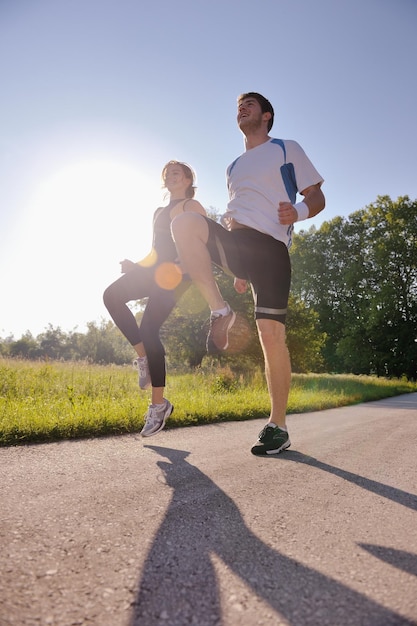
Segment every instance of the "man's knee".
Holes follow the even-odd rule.
[[[261,343],[265,346],[281,344],[285,344],[285,325],[279,321],[268,319],[261,318],[256,321],[257,325],[258,333]]]

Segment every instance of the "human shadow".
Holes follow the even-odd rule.
[[[357,544],[374,556],[387,563],[411,575],[417,576],[417,555],[406,551],[389,548],[382,546],[364,543]]]
[[[237,506],[211,479],[186,460],[190,452],[155,446],[145,446],[169,461],[157,461],[157,465],[164,472],[166,483],[173,490],[172,499],[147,555],[133,608],[130,626],[154,626],[164,624],[171,626],[197,625],[202,626],[220,626],[224,623],[221,599],[221,591],[212,558],[216,557],[249,588],[254,596],[268,605],[274,613],[273,624],[281,617],[294,626],[306,625],[313,626],[352,624],[363,626],[392,626],[416,624],[335,580],[270,547],[257,537],[245,523]],[[241,615],[235,619],[244,625]]]
[[[301,464],[306,464],[335,475],[342,479],[352,483],[378,495],[393,501],[412,510],[417,511],[417,497],[416,495],[376,481],[367,478],[331,465],[297,451],[286,451],[285,454],[272,456],[267,458],[278,460],[281,462],[293,461]]]

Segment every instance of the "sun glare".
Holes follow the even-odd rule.
[[[45,326],[49,323],[61,325],[63,318],[75,319],[80,325],[106,315],[102,302],[102,289],[120,275],[119,262],[126,257],[136,262],[150,253],[152,242],[152,215],[163,202],[158,176],[152,179],[132,165],[97,159],[72,164],[56,172],[39,185],[35,196],[26,208],[19,229],[19,239],[13,242],[11,259],[26,281],[24,294],[28,302],[36,302],[33,312],[28,313],[27,329],[32,329],[31,316],[37,314],[40,306]]]
[[[91,228],[90,234],[95,236],[101,231],[106,230],[106,225],[112,224],[118,231],[120,223],[124,223],[126,234],[135,226],[139,228],[141,223],[150,224],[153,211],[156,207],[149,207],[149,199],[155,197],[155,190],[141,173],[131,166],[104,161],[86,161],[69,166],[54,175],[40,186],[37,204],[41,214],[49,213],[49,217],[54,216],[76,226],[80,225]]]
[[[72,244],[72,251],[78,254],[88,252],[89,257],[99,254],[109,257],[113,252],[125,250],[140,257],[150,250],[152,217],[161,195],[159,189],[145,176],[133,166],[104,160],[90,160],[73,164],[56,173],[40,185],[32,217],[39,229],[48,229],[60,246]]]

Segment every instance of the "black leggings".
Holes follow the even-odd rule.
[[[165,387],[166,377],[165,351],[159,335],[160,329],[175,306],[181,296],[191,285],[190,279],[183,276],[182,281],[174,290],[163,289],[155,283],[155,275],[156,267],[143,267],[138,265],[110,285],[105,291],[103,297],[104,303],[114,322],[133,347],[142,341],[147,355],[152,385],[154,387]],[[130,301],[137,300],[149,297],[139,327],[131,309],[126,305]]]

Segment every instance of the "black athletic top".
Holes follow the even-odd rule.
[[[175,244],[172,238],[170,227],[171,225],[171,219],[170,212],[178,203],[183,201],[183,199],[172,200],[166,207],[159,208],[154,212],[153,227],[153,248],[157,254],[157,263],[166,262],[174,262],[178,256]]]

